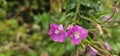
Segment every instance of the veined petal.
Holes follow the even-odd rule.
[[[64,40],[67,36],[67,34],[64,30],[62,25],[52,24],[50,26],[49,35],[50,35],[52,40],[56,42],[64,42]]]
[[[82,39],[86,38],[88,35],[88,31],[85,29],[77,25],[75,26],[74,26],[67,31],[69,37],[70,35],[72,44],[79,44],[80,43]]]

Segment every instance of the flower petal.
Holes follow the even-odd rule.
[[[67,36],[67,34],[64,30],[62,25],[59,25],[59,26],[56,24],[51,24],[50,26],[49,35],[50,35],[52,40],[56,42],[64,42],[64,40]],[[56,33],[56,31],[57,31],[57,32]]]
[[[88,35],[88,31],[85,29],[77,25],[75,26],[74,26],[67,31],[69,37],[70,35],[72,44],[79,44],[80,43],[82,39],[86,38]]]

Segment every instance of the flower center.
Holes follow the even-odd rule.
[[[78,32],[74,32],[75,39],[81,38],[80,37],[80,33]]]
[[[59,30],[55,30],[55,34],[58,34],[60,31]]]

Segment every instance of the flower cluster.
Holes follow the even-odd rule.
[[[68,35],[69,36],[70,36],[72,44],[79,44],[80,43],[82,39],[86,38],[88,35],[88,31],[80,26],[76,25],[75,26],[71,26],[71,25],[67,27],[67,31],[64,30],[63,25],[51,24],[50,26],[49,35],[50,35],[52,40],[56,42],[64,42],[64,41]]]

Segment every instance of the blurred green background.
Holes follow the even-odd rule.
[[[87,29],[91,29],[95,28],[93,24],[86,20],[79,17],[76,17],[75,21],[72,21],[74,16],[75,16],[76,11],[76,7],[77,3],[80,3],[79,13],[84,16],[89,18],[89,20],[93,20],[97,22],[104,28],[103,31],[104,32],[102,36],[100,34],[99,36],[99,31],[95,31],[90,33],[90,35],[95,35],[96,36],[94,41],[107,41],[110,45],[111,49],[109,52],[114,55],[120,55],[120,13],[120,0],[80,0],[80,2],[77,1],[79,0],[0,0],[0,56],[75,56],[76,54],[77,48],[76,50],[76,45],[71,44],[71,43],[69,38],[66,39],[64,43],[61,43],[53,42],[48,34],[49,29],[49,25],[52,23],[62,24],[66,27],[69,24],[76,24],[81,26]],[[115,7],[117,8],[115,15],[112,18],[113,21],[111,22],[106,22],[108,23],[103,24],[102,18],[107,15],[111,16]],[[81,42],[80,46],[83,45]],[[85,47],[81,48],[84,49]],[[84,54],[86,54],[85,51]],[[90,37],[93,38],[92,36]],[[81,52],[82,54],[82,51]]]

